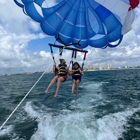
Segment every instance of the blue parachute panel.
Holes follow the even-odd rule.
[[[22,1],[25,5],[29,3],[33,3],[35,1],[31,0],[22,0]]]
[[[108,45],[108,41],[106,36],[101,37],[103,38],[97,39],[99,38],[95,39],[90,39],[89,41],[89,45],[94,47],[97,48],[102,48],[107,46]]]
[[[75,45],[75,47],[80,48],[84,48],[88,46],[99,48],[104,48],[107,46],[114,47],[113,42],[117,41],[117,39],[120,43],[122,39],[122,32],[123,24],[125,21],[125,16],[126,16],[130,6],[128,0],[124,0],[122,1],[118,0],[114,1],[105,0],[104,2],[100,0],[62,0],[59,2],[60,0],[56,0],[57,4],[54,6],[50,7],[44,6],[47,1],[48,0],[21,0],[21,4],[18,0],[14,0],[14,1],[19,7],[24,8],[26,13],[34,20],[40,23],[40,25],[43,31],[48,35],[55,36],[57,39],[58,35],[61,39],[65,44],[78,42],[80,39],[81,46]],[[123,10],[123,14],[121,15],[119,10],[119,6],[118,2],[119,3],[125,4],[124,5],[125,10]],[[117,10],[118,7],[118,12]]]
[[[44,1],[45,0],[35,0],[33,1],[41,7]]]
[[[29,16],[34,20],[38,22],[40,22],[44,19],[43,18],[37,11],[34,5],[34,3],[30,3],[26,5],[25,8],[26,11]]]
[[[19,7],[24,8],[24,5],[20,3],[16,0],[13,1],[19,6]]]
[[[102,6],[101,5],[99,6],[95,9],[95,11],[98,15],[103,22],[109,15],[110,17],[111,12]]]
[[[108,36],[108,40],[109,42],[113,42],[119,39],[120,38],[121,38],[120,34],[121,32],[122,26],[118,26],[115,30],[107,35]]]

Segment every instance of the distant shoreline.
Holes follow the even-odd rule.
[[[97,69],[93,70],[85,70],[84,72],[97,71],[107,71],[120,70],[133,70],[140,69],[140,68],[119,68],[121,69],[117,68],[115,69],[108,69],[96,70]]]
[[[116,68],[112,69],[107,70],[109,69],[97,70],[98,69],[90,70],[84,70],[84,72],[91,72],[104,71],[108,71],[121,70],[139,70],[140,68],[119,68],[121,69],[118,68],[114,69]],[[40,72],[27,72],[23,73],[9,74],[0,74],[0,76],[4,76],[15,75],[25,75],[38,74],[42,74],[44,71]],[[51,71],[44,73],[46,74],[51,74],[54,72],[49,72]]]

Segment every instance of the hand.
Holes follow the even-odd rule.
[[[54,66],[56,66],[56,62],[54,62]]]
[[[56,68],[56,65],[53,65],[53,68]]]
[[[82,70],[79,68],[78,70],[79,70],[81,74]]]

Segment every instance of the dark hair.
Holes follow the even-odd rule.
[[[64,59],[59,59],[60,61],[61,64]]]
[[[73,68],[75,64],[79,66],[78,67],[82,70],[82,69],[78,62],[76,62],[73,64]]]

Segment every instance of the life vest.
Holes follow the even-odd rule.
[[[61,76],[63,76],[67,75],[67,73],[66,69],[67,65],[63,65],[59,64],[58,66],[59,68],[57,74]]]
[[[81,74],[79,70],[80,69],[74,69],[75,71],[72,76],[76,76],[77,77],[81,76]]]

